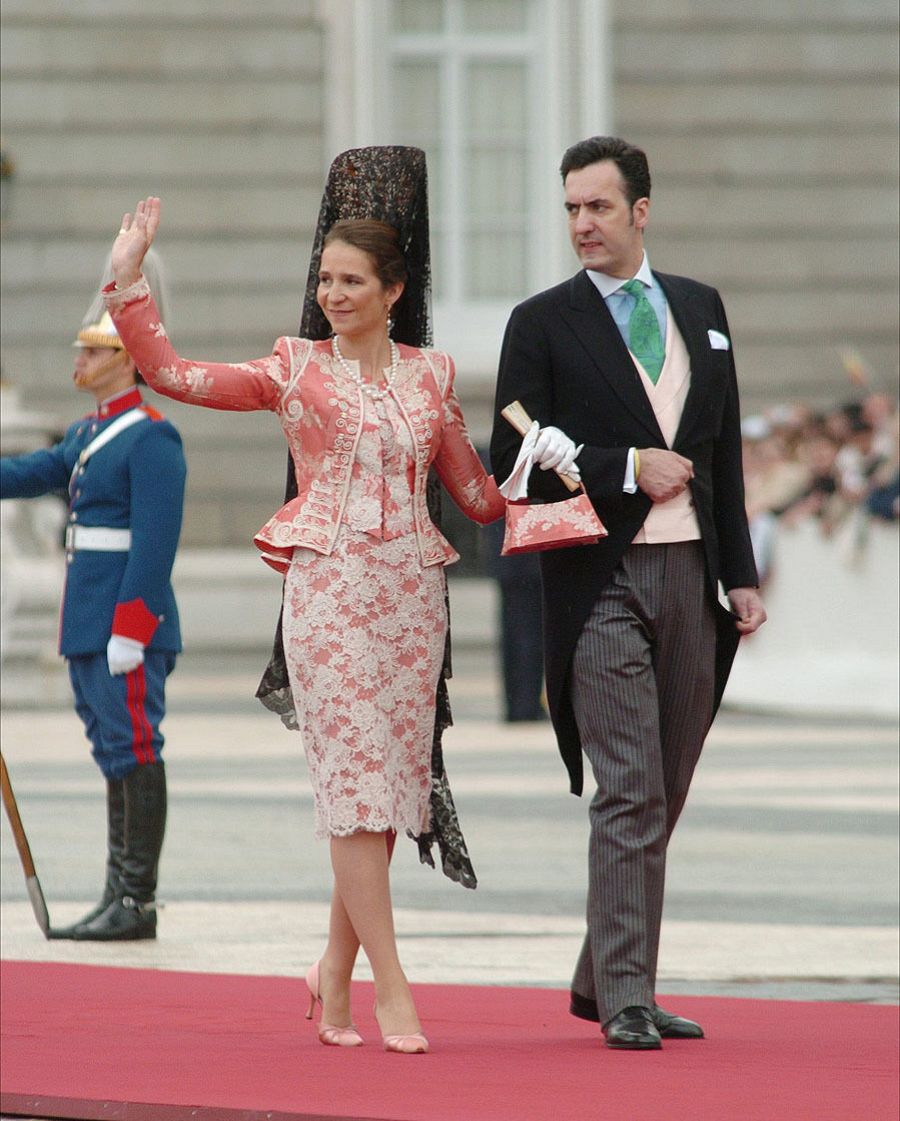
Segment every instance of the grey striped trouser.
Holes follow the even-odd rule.
[[[631,546],[598,599],[577,644],[572,667],[572,702],[584,751],[592,767],[598,789],[590,805],[589,879],[587,909],[588,933],[573,977],[572,992],[596,1001],[602,1024],[630,1005],[653,1007],[668,841],[683,806],[710,722],[714,697],[715,607],[706,579],[700,541]]]

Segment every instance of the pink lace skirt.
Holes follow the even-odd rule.
[[[430,825],[431,756],[436,688],[442,663],[447,622],[441,567],[421,567],[414,533],[385,542],[342,526],[333,553],[327,557],[307,549],[295,549],[285,583],[283,630],[285,654],[316,806],[316,837],[342,836],[361,831],[425,832]]]

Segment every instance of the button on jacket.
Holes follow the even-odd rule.
[[[123,291],[110,284],[105,290],[107,305],[122,338],[145,378],[161,393],[192,404],[233,411],[270,410],[278,415],[294,461],[298,494],[271,517],[254,538],[267,563],[284,573],[296,546],[330,554],[340,527],[361,428],[364,391],[342,374],[328,342],[282,336],[269,357],[235,364],[195,362],[177,355],[168,340],[146,282],[142,278]],[[468,517],[485,524],[503,515],[505,505],[491,477],[487,476],[467,434],[453,386],[454,369],[451,357],[443,352],[401,345],[393,393],[411,434],[416,456],[411,485],[417,541],[421,565],[448,564],[459,557],[428,517],[426,494],[428,471],[432,464],[456,504]]]

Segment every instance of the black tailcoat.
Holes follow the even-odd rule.
[[[585,489],[610,535],[598,544],[543,552],[545,661],[549,704],[560,750],[570,774],[572,792],[581,793],[583,777],[580,740],[569,696],[569,670],[577,640],[599,594],[648,515],[652,502],[640,489],[633,495],[622,491],[629,448],[667,447],[633,360],[602,297],[583,270],[570,279],[521,303],[510,316],[501,352],[491,451],[492,468],[498,480],[509,476],[522,440],[500,415],[500,409],[517,398],[540,426],[556,425],[584,448],[577,459]],[[732,349],[714,349],[709,336],[710,329],[731,340],[725,312],[717,290],[687,278],[655,272],[690,355],[691,385],[672,449],[693,461],[692,496],[701,531],[711,595],[721,581],[725,590],[758,584],[745,511],[738,393]],[[733,620],[723,610],[717,651],[718,701],[739,639]],[[553,472],[532,471],[529,493],[541,500],[558,501],[570,496]]]

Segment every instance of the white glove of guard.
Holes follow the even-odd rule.
[[[144,662],[144,645],[137,640],[114,634],[110,638],[107,645],[107,661],[110,674],[114,676],[130,673]]]
[[[581,478],[579,469],[574,463],[584,445],[576,445],[566,434],[556,427],[549,426],[540,429],[537,441],[533,451],[533,462],[537,463],[543,471],[554,470],[561,474],[567,474],[578,482]]]

